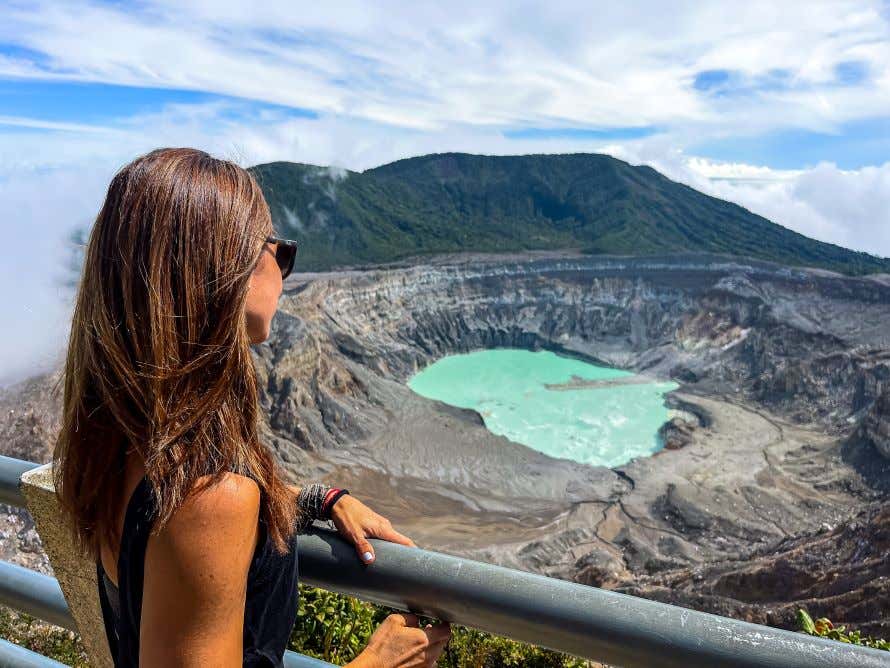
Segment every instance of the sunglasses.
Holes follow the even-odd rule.
[[[276,244],[275,259],[281,271],[282,279],[286,278],[292,271],[298,246],[296,241],[279,238],[271,236],[267,236],[265,240],[267,242]]]

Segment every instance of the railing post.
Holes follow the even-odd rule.
[[[114,668],[107,640],[98,593],[95,563],[77,553],[67,526],[63,521],[55,493],[52,475],[52,464],[45,464],[21,474],[21,488],[29,511],[34,521],[43,546],[73,617],[92,666],[99,668]]]

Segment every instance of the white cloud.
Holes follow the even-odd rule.
[[[635,164],[649,164],[671,178],[716,197],[733,202],[786,227],[816,239],[890,258],[890,161],[879,166],[869,166],[854,170],[842,170],[832,163],[824,162],[806,170],[778,170],[767,167],[740,163],[725,163],[692,156],[660,146],[652,148],[642,144],[634,147],[620,146],[605,147],[604,151]]]
[[[591,7],[586,3],[451,2],[446,5],[395,3],[325,3],[315,9],[286,2],[264,3],[262,11],[247,11],[242,2],[148,2],[135,9],[81,2],[43,3],[8,9],[0,28],[0,39],[46,54],[48,64],[29,66],[20,58],[0,62],[0,73],[200,90],[310,108],[323,112],[421,130],[441,129],[452,124],[493,125],[515,124],[613,126],[652,125],[695,126],[698,133],[755,132],[784,127],[826,130],[844,121],[886,113],[890,100],[890,30],[877,0],[782,2],[760,0],[729,6],[722,2],[633,2]],[[788,86],[731,99],[702,96],[691,85],[697,72],[712,69],[732,69],[754,78],[782,69],[789,73]],[[855,85],[835,86],[835,66],[850,61],[862,62],[869,76]]]
[[[823,238],[829,238],[840,245],[890,257],[890,161],[880,166],[844,171],[829,163],[823,163],[801,175],[790,186],[790,198],[794,201],[804,203],[809,209],[809,217],[799,221],[788,218],[788,225],[805,233],[808,228],[807,219],[816,221],[830,230]],[[781,211],[776,211],[773,219],[782,216]]]
[[[47,121],[23,117],[4,116],[0,116],[0,126],[9,126],[49,130],[60,130],[78,132],[91,132],[108,134],[111,129],[83,124],[52,121]]]
[[[0,179],[0,218],[4,243],[0,253],[0,307],[4,315],[4,325],[0,330],[0,384],[53,367],[59,361],[69,327],[72,290],[66,283],[75,278],[69,269],[73,248],[67,238],[76,227],[89,227],[98,211],[98,207],[113,173],[110,169],[86,163],[76,168],[26,171]]]

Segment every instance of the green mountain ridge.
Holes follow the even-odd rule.
[[[634,166],[610,156],[595,154],[492,156],[457,153],[443,153],[407,158],[360,172],[289,162],[266,163],[249,168],[262,187],[279,233],[300,240],[299,269],[308,272],[344,266],[390,262],[418,255],[452,252],[512,252],[526,250],[578,249],[585,253],[640,256],[682,253],[716,253],[754,258],[788,265],[817,267],[849,274],[890,272],[890,260],[820,242],[780,226],[737,205],[704,194],[667,178],[649,166]]]

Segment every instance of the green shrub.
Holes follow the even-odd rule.
[[[592,662],[538,647],[521,643],[505,638],[462,626],[452,625],[452,637],[437,665],[449,668],[492,668],[509,667],[538,668],[586,668],[593,665]]]
[[[79,636],[73,632],[50,624],[24,613],[0,605],[0,637],[8,641],[65,664],[79,668],[89,668],[87,657]]]
[[[388,613],[385,609],[350,597],[307,586],[300,585],[300,598],[297,618],[289,644],[291,650],[341,665],[349,662],[364,648],[371,634]]]
[[[846,631],[846,626],[836,626],[826,618],[820,618],[814,621],[805,609],[798,609],[798,616],[799,630],[807,634],[837,641],[890,651],[890,644],[887,640],[868,637],[862,637],[858,630]]]
[[[360,601],[351,597],[301,585],[300,605],[289,648],[295,651],[340,665],[348,663],[365,647],[372,633],[383,619],[394,610]],[[452,636],[437,665],[448,668],[498,668],[502,667],[549,668],[587,668],[591,662],[457,625],[452,625]]]

